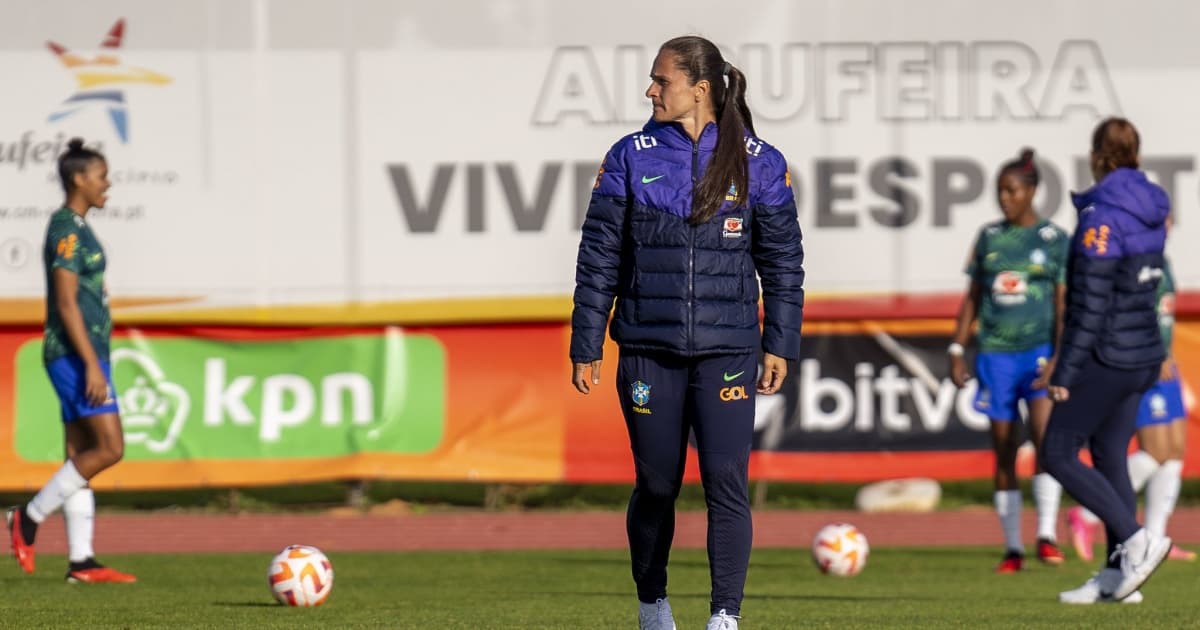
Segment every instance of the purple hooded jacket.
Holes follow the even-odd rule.
[[[1068,263],[1067,309],[1057,364],[1051,379],[1052,384],[1069,388],[1078,383],[1083,368],[1091,358],[1114,368],[1135,369],[1159,365],[1167,356],[1157,323],[1156,291],[1164,272],[1165,221],[1169,213],[1169,200],[1163,189],[1149,181],[1141,171],[1121,167],[1110,173],[1089,190],[1072,196],[1074,204],[1080,212]]]

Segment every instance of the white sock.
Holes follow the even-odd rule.
[[[1000,490],[994,492],[994,504],[1001,523],[1005,538],[1006,550],[1020,553],[1024,550],[1021,534],[1021,519],[1022,499],[1020,490]]]
[[[82,477],[69,459],[50,479],[46,484],[27,505],[27,511],[31,519],[36,523],[42,523],[46,517],[63,506],[65,499],[87,485],[87,480]]]
[[[93,545],[95,506],[94,492],[89,488],[85,487],[68,496],[62,508],[66,527],[70,562],[81,562],[94,556]]]
[[[1056,532],[1057,518],[1062,494],[1062,487],[1053,476],[1048,473],[1039,473],[1032,478],[1032,489],[1037,510],[1037,538],[1057,542]]]
[[[1150,454],[1142,450],[1139,450],[1128,456],[1128,468],[1131,481],[1135,493],[1140,492],[1160,465]]]
[[[1160,537],[1165,535],[1167,520],[1173,511],[1180,492],[1181,484],[1182,460],[1172,459],[1164,462],[1150,478],[1146,485],[1145,510],[1144,522],[1147,530],[1151,533]]]

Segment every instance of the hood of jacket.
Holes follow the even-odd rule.
[[[1169,198],[1163,189],[1149,180],[1142,171],[1129,168],[1119,168],[1109,174],[1091,188],[1081,193],[1072,193],[1072,200],[1077,209],[1081,210],[1095,204],[1102,204],[1119,209],[1134,217],[1146,227],[1153,228],[1163,225],[1170,211]]]

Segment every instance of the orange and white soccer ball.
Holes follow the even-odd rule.
[[[817,567],[822,573],[845,577],[856,575],[864,568],[869,552],[867,537],[853,525],[844,523],[834,523],[825,526],[815,536],[812,545],[812,557]]]
[[[273,595],[280,603],[294,607],[310,607],[322,605],[327,599],[333,587],[334,573],[331,563],[323,553],[315,547],[300,545],[290,545],[272,559],[268,572],[268,582]]]

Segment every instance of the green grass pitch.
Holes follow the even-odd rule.
[[[523,629],[636,628],[636,605],[625,552],[541,551],[472,553],[331,553],[336,583],[327,605],[314,609],[289,609],[273,603],[264,577],[271,554],[153,555],[107,555],[100,559],[137,574],[141,582],[133,585],[68,585],[63,581],[64,557],[40,555],[35,576],[22,575],[10,558],[0,564],[0,628],[360,628]],[[1094,628],[1196,628],[1200,566],[1169,561],[1145,587],[1146,602],[1140,605],[1067,606],[1056,603],[1056,592],[1082,584],[1091,568],[1072,558],[1060,569],[1035,565],[1019,575],[994,575],[989,571],[1000,556],[996,548],[874,549],[863,574],[849,579],[822,576],[814,569],[805,550],[759,549],[754,552],[743,607],[742,630],[801,628]],[[708,573],[704,551],[674,551],[670,571],[672,601],[680,628],[702,628],[708,616]]]

